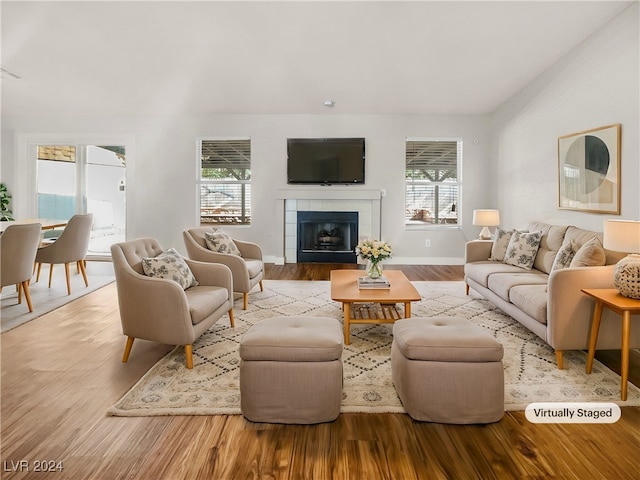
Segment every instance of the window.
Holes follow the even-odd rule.
[[[199,191],[201,224],[227,224],[246,225],[250,224],[251,212],[250,138],[240,138],[238,139],[203,139],[198,142],[198,147],[200,162]]]
[[[411,139],[407,138],[406,143],[406,167],[405,171],[406,187],[406,202],[405,221],[406,225],[418,225],[441,224],[458,225],[458,219],[460,188],[460,169],[462,154],[462,142],[458,140],[445,140]]]

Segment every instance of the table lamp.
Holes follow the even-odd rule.
[[[629,255],[618,262],[615,267],[614,272],[614,285],[623,296],[640,300],[640,221],[620,220],[604,220],[604,238],[603,245],[606,249],[621,252],[629,253]]]
[[[494,209],[477,209],[473,211],[473,225],[483,227],[478,238],[484,240],[488,240],[492,238],[492,234],[488,227],[497,226],[500,224],[500,220],[499,211]]]

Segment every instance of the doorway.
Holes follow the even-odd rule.
[[[75,214],[94,213],[94,223],[87,258],[95,260],[102,258],[110,259],[110,245],[126,240],[126,214],[125,191],[126,153],[125,146],[76,144],[72,145],[49,145],[39,144],[36,149],[36,192],[37,198],[36,209],[38,218],[62,219],[66,220]],[[59,232],[52,231],[48,236],[56,236]]]

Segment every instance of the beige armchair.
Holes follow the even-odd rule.
[[[231,326],[234,327],[232,277],[230,268],[221,265],[185,260],[199,284],[184,290],[181,285],[172,280],[147,276],[143,272],[142,259],[156,256],[163,252],[157,241],[148,237],[112,245],[111,250],[116,280],[121,321],[123,334],[128,336],[122,361],[127,362],[135,337],[169,345],[185,345],[186,368],[193,369],[192,343],[224,315],[228,313]]]
[[[51,285],[54,264],[65,264],[67,293],[71,294],[69,263],[75,262],[80,273],[82,274],[85,285],[88,286],[88,281],[85,266],[85,257],[87,253],[90,239],[93,222],[93,214],[75,214],[69,221],[60,235],[54,242],[39,248],[35,260],[37,263],[37,272],[36,281],[39,280],[42,263],[50,264],[49,279],[49,289]]]
[[[233,291],[243,293],[243,307],[246,311],[248,304],[248,294],[257,283],[260,287],[263,292],[264,265],[261,248],[257,244],[233,239],[241,255],[221,253],[207,248],[205,237],[205,233],[214,231],[211,227],[197,227],[183,231],[183,236],[189,259],[206,262],[219,263],[226,265],[231,269],[233,276]]]
[[[0,237],[0,249],[1,255],[0,262],[0,290],[7,285],[18,285],[18,303],[21,303],[23,290],[29,312],[33,312],[33,308],[29,288],[32,271],[41,235],[41,224],[36,222],[31,224],[17,224],[8,226]]]

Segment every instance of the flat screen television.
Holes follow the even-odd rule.
[[[365,180],[365,138],[288,138],[287,143],[287,184],[320,184],[324,185],[337,184],[362,184]]]

